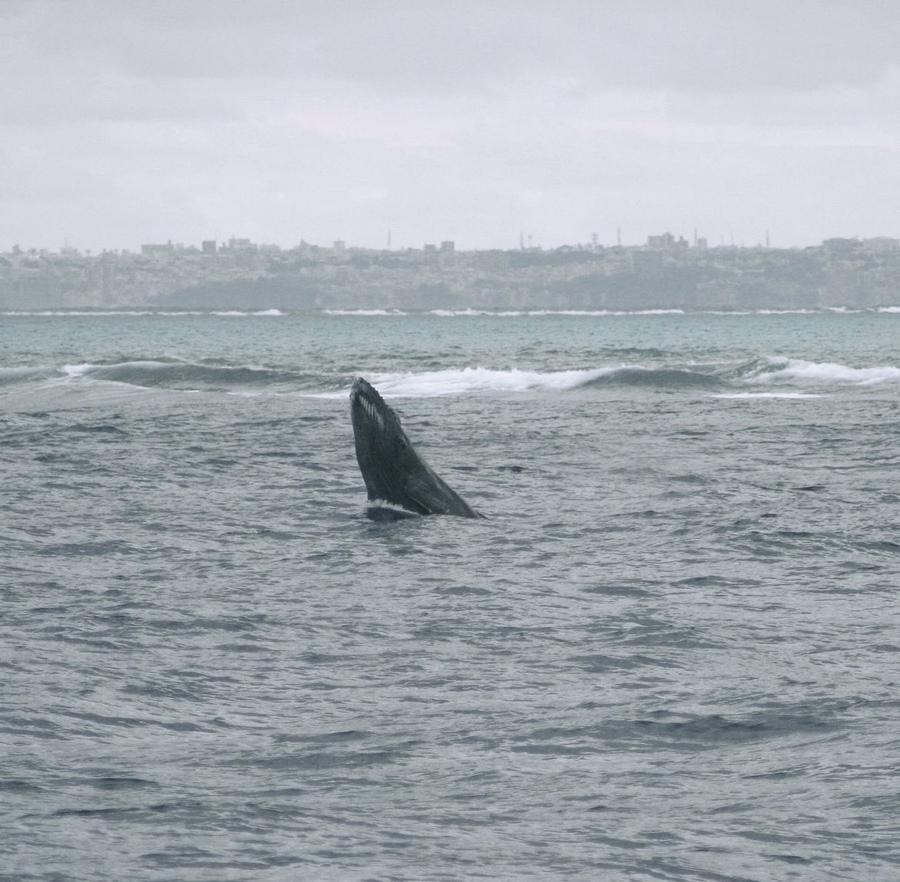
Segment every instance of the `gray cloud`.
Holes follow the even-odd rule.
[[[110,0],[1,1],[0,106],[0,250],[19,240],[55,247],[65,237],[89,247],[135,247],[126,236],[196,241],[216,231],[291,244],[302,238],[380,245],[391,227],[395,244],[456,237],[463,247],[514,245],[522,229],[549,245],[586,239],[595,230],[608,242],[619,225],[635,240],[662,229],[758,240],[767,226],[783,244],[803,244],[831,234],[899,234],[889,193],[898,182],[895,157],[900,141],[900,6],[886,2],[656,2],[432,2],[421,0],[300,2],[213,0],[124,4]]]
[[[56,58],[85,69],[106,64],[123,75],[151,78],[339,77],[404,89],[455,89],[523,76],[565,76],[578,78],[589,88],[613,88],[730,91],[801,90],[841,84],[861,84],[878,79],[889,64],[900,64],[900,7],[887,0],[794,0],[790,2],[673,2],[650,0],[638,3],[513,0],[438,2],[434,0],[330,0],[326,2],[176,2],[163,0],[142,4],[122,4],[116,0],[36,0],[12,5],[30,53],[45,47]]]

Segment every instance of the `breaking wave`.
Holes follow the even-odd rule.
[[[386,397],[489,396],[528,393],[562,393],[636,388],[651,391],[702,393],[725,398],[810,398],[848,389],[900,384],[900,366],[882,365],[862,367],[770,356],[735,365],[698,364],[666,365],[626,363],[553,371],[519,368],[497,369],[480,366],[394,372],[369,371],[363,364],[359,370]],[[337,399],[346,395],[354,374],[333,374],[301,370],[295,367],[224,363],[219,361],[190,362],[166,357],[156,360],[136,360],[107,364],[79,363],[56,366],[17,366],[0,368],[0,388],[23,387],[34,384],[64,388],[68,385],[112,384],[134,388],[248,394],[293,394]]]
[[[0,387],[42,381],[44,385],[55,385],[97,383],[115,384],[147,389],[162,388],[183,391],[237,391],[251,389],[275,391],[307,387],[318,379],[295,371],[252,365],[230,365],[197,363],[174,360],[138,360],[109,364],[79,363],[55,367],[24,367],[0,368]]]
[[[689,369],[652,368],[635,365],[614,366],[551,372],[541,372],[516,369],[494,370],[480,367],[438,371],[370,374],[366,376],[385,397],[425,397],[534,392],[566,392],[581,389],[620,386],[645,386],[649,388],[718,388],[722,383],[716,376]]]
[[[856,367],[833,363],[821,363],[783,357],[774,357],[755,361],[749,364],[747,372],[743,379],[748,384],[774,384],[826,386],[865,386],[900,382],[900,367],[890,366]]]
[[[736,366],[651,366],[628,364],[552,372],[533,371],[516,369],[497,370],[478,367],[420,372],[372,373],[365,376],[387,397],[423,397],[536,392],[568,392],[581,389],[599,389],[621,387],[641,387],[651,390],[678,391],[702,391],[724,398],[816,398],[835,389],[900,383],[900,367],[891,366],[855,367],[830,363],[820,363],[787,358],[773,357],[756,359]]]

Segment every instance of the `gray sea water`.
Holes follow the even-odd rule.
[[[722,314],[5,314],[0,327],[0,878],[46,882],[109,880],[894,880],[900,878],[900,313]],[[354,454],[347,393],[355,375],[365,375],[397,410],[410,437],[434,469],[488,519],[424,517],[386,523],[370,520]]]

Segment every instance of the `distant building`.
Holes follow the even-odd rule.
[[[659,236],[648,236],[646,247],[648,250],[670,252],[674,251],[683,252],[688,250],[690,246],[689,242],[681,236],[676,240],[672,234],[668,232]]]
[[[141,253],[146,256],[157,256],[170,254],[175,251],[173,243],[170,241],[165,244],[141,244]]]
[[[440,249],[441,253],[446,254],[453,254],[455,251],[455,242],[451,240],[446,240],[441,242]]]
[[[294,250],[305,257],[308,257],[319,254],[321,247],[307,242],[305,240],[301,240],[301,242],[296,246]]]
[[[216,244],[217,246],[216,240],[204,240],[201,244],[201,249],[202,253],[207,254],[215,254],[217,250]]]
[[[341,255],[345,253],[346,249],[346,245],[344,240],[335,240],[333,244],[333,250],[336,254]]]
[[[857,239],[837,238],[831,238],[823,241],[823,247],[827,255],[832,256],[842,256],[851,254],[859,248],[861,243]]]
[[[654,250],[669,250],[674,246],[675,240],[673,235],[667,232],[667,233],[657,236],[649,236],[647,240],[647,247]]]

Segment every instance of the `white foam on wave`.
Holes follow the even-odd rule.
[[[462,309],[436,309],[430,310],[430,314],[439,317],[480,317],[484,316],[498,318],[570,316],[575,317],[643,316],[670,315],[684,315],[685,311],[681,309],[614,310],[553,309],[511,310],[495,310],[471,308]]]
[[[515,369],[499,370],[477,367],[417,373],[412,372],[375,374],[366,376],[384,397],[431,397],[487,393],[512,393],[528,391],[564,391],[574,389],[604,375],[617,371],[618,367],[573,370],[545,373]]]
[[[516,369],[501,370],[477,367],[418,372],[413,371],[384,373],[363,371],[363,375],[374,385],[385,398],[426,398],[430,397],[505,394],[532,392],[565,392],[589,385],[600,378],[645,371],[652,374],[654,369],[638,365],[617,364],[597,368],[544,372]],[[757,386],[755,390],[738,389],[713,393],[710,397],[726,399],[777,398],[792,399],[816,398],[830,394],[821,387],[845,385],[866,386],[900,381],[900,368],[890,366],[855,368],[837,364],[820,363],[784,358],[770,358],[752,374],[737,381],[747,386]],[[308,397],[329,398],[344,398],[350,387],[337,391],[313,393]]]
[[[879,366],[864,368],[857,368],[835,363],[821,363],[789,358],[770,358],[769,362],[773,369],[763,371],[745,378],[745,382],[752,384],[799,383],[850,385],[866,386],[892,382],[900,382],[900,368],[892,366]]]
[[[524,314],[530,316],[562,316],[585,317],[616,317],[639,316],[661,316],[684,315],[685,311],[681,309],[653,309],[631,310],[588,310],[568,309],[566,310],[531,310]]]
[[[544,373],[517,369],[499,370],[478,367],[419,372],[383,373],[365,371],[361,374],[374,386],[384,398],[428,398],[432,397],[519,393],[529,391],[565,391],[578,388],[599,377],[619,371],[622,366],[594,369],[586,369]],[[350,392],[348,387],[337,392],[301,393],[303,397],[331,399],[344,398]]]
[[[174,364],[191,364],[179,360],[167,362],[144,360],[106,364],[98,364],[88,363],[63,365],[60,370],[66,377],[75,378],[88,376],[94,373],[121,369],[156,370],[169,368]]]
[[[336,316],[355,316],[372,317],[395,316],[403,316],[408,315],[404,311],[395,309],[323,309],[322,312],[327,315]]]
[[[95,370],[100,366],[89,363],[82,363],[84,364],[72,365],[63,365],[60,370],[67,377],[72,378],[83,377]]]
[[[254,317],[281,316],[286,315],[281,310],[275,309],[267,309],[265,310],[256,310],[252,311],[240,310],[223,310],[213,311],[209,314],[221,317]]]

